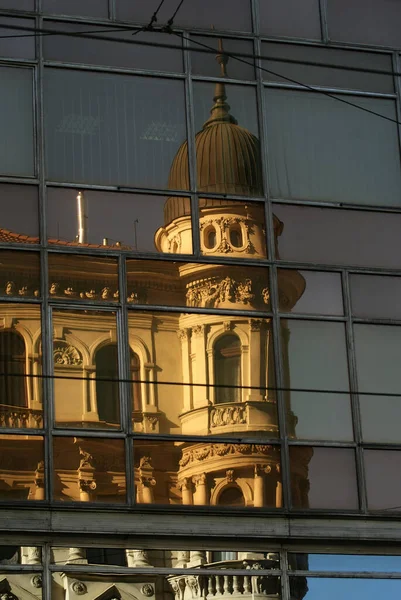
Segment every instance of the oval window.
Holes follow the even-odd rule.
[[[216,245],[217,238],[216,235],[216,231],[213,227],[208,229],[205,233],[205,244],[206,248],[211,249],[213,249]]]
[[[231,245],[238,248],[243,246],[242,234],[241,230],[237,228],[234,228],[230,230],[230,239]]]

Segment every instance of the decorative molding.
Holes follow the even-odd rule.
[[[71,583],[71,589],[75,595],[83,595],[87,593],[87,587],[84,582],[77,580],[76,580]]]
[[[210,417],[210,424],[211,428],[228,426],[233,425],[246,424],[247,421],[246,416],[246,407],[237,405],[228,406],[220,407],[216,406],[211,410]]]
[[[153,586],[149,584],[146,584],[142,586],[141,591],[142,594],[147,597],[150,597],[154,595],[154,590]]]
[[[83,363],[83,359],[81,354],[76,347],[62,341],[55,341],[53,347],[53,360],[55,366],[81,366]]]
[[[223,279],[215,277],[200,279],[187,284],[187,289],[186,296],[187,306],[213,308],[217,307],[224,303],[238,303],[248,305],[254,301],[255,295],[252,291],[252,280],[248,278],[238,281],[228,276]]]
[[[189,464],[203,461],[215,457],[247,455],[265,456],[269,454],[273,448],[271,445],[235,443],[213,443],[194,448],[190,448],[183,450],[183,455],[179,462],[180,468],[184,468]]]
[[[43,583],[42,580],[42,575],[40,574],[35,574],[31,579],[31,585],[37,589],[42,588]],[[2,599],[2,596],[1,597]]]

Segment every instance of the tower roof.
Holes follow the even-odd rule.
[[[246,129],[238,125],[236,120],[230,113],[230,108],[227,99],[224,81],[218,81],[215,88],[214,102],[209,119],[205,122],[201,131],[195,135],[195,144],[197,171],[197,183],[198,191],[203,192],[236,195],[259,196],[263,195],[260,148],[259,139]],[[186,140],[178,150],[171,167],[169,178],[169,189],[189,189],[188,146]],[[167,201],[165,208],[165,220],[166,224],[172,220],[189,213],[183,211],[184,205],[188,209],[188,203],[184,203],[183,199],[170,197]],[[216,57],[222,69],[222,75],[226,77],[227,56],[223,54],[220,46],[220,52]],[[227,205],[227,199],[221,202]],[[216,200],[210,200],[215,204]]]

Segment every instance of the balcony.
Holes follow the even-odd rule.
[[[0,427],[19,428],[32,428],[37,429],[43,427],[43,410],[31,409],[26,407],[22,407],[0,404]]]

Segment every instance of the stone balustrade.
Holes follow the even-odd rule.
[[[21,428],[41,428],[43,425],[43,412],[40,410],[36,410],[25,407],[12,406],[8,405],[0,404],[0,427]]]

